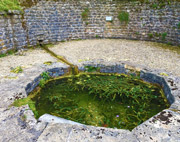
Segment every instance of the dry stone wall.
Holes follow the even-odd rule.
[[[126,0],[119,1],[121,0],[94,0],[90,1],[78,0],[64,0],[51,1],[41,0],[35,5],[29,8],[25,8],[23,16],[17,12],[6,14],[8,15],[0,14],[0,53],[5,52],[10,49],[14,49],[24,47],[37,45],[40,42],[46,43],[74,39],[104,38],[121,38],[130,39],[147,40],[159,42],[163,42],[175,45],[180,45],[180,2],[175,2],[167,3],[159,9],[159,4],[156,0],[152,0],[148,3],[133,2],[129,2]],[[129,20],[127,22],[123,22],[118,19],[118,15],[122,12],[126,12],[129,16]],[[107,16],[112,16],[112,21],[106,21]],[[89,11],[85,13],[85,18],[82,18],[82,14],[85,10]]]
[[[18,11],[13,11],[12,13],[10,10],[8,14],[4,13],[0,13],[0,53],[4,53],[8,50],[13,49],[19,49],[26,46],[27,44],[26,33],[23,27],[22,20],[22,16],[20,12]]]

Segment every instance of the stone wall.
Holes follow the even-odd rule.
[[[19,49],[27,45],[27,42],[26,33],[22,25],[22,16],[19,11],[15,11],[11,12],[7,13],[9,14],[1,13],[0,14],[0,53],[4,53],[9,50],[14,49]]]
[[[13,14],[9,14],[5,16],[1,14],[0,19],[0,52],[4,52],[8,49],[35,45],[39,43],[39,41],[45,43],[54,42],[73,39],[106,38],[121,38],[130,39],[147,40],[159,42],[163,42],[175,45],[180,45],[180,27],[177,25],[180,24],[180,2],[174,2],[168,3],[160,8],[160,4],[155,0],[153,0],[149,3],[131,2],[127,2],[127,0],[114,0],[116,1],[108,0],[95,0],[91,1],[75,0],[62,0],[52,1],[41,0],[35,5],[29,8],[25,8],[23,16],[17,13]],[[118,14],[123,11],[127,12],[129,15],[129,22],[123,22],[118,19]],[[85,19],[82,18],[82,12],[86,9],[88,9],[87,18]],[[106,16],[112,16],[112,21],[106,21]]]

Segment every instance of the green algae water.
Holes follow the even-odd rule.
[[[169,107],[169,105],[163,94],[162,90],[159,86],[144,82],[138,78],[121,74],[107,74],[103,73],[95,74],[88,74],[82,73],[78,75],[64,76],[57,79],[51,80],[46,83],[44,87],[36,91],[29,95],[29,102],[35,114],[36,118],[38,118],[42,115],[46,113],[70,120],[84,124],[104,127],[108,127],[122,129],[127,129],[131,130],[135,127],[159,112]],[[19,100],[13,104],[18,104]]]

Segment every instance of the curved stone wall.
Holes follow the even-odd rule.
[[[39,43],[39,41],[45,43],[54,42],[73,39],[106,38],[123,38],[130,39],[147,40],[167,43],[175,45],[180,45],[180,2],[176,2],[166,3],[166,5],[162,5],[155,0],[151,0],[151,2],[147,3],[141,3],[137,1],[133,2],[129,2],[126,0],[114,0],[116,1],[108,0],[105,1],[101,0],[86,1],[80,0],[70,0],[62,1],[64,0],[50,1],[42,0],[35,5],[29,8],[25,8],[23,16],[17,12],[9,13],[8,15],[0,14],[0,52],[5,52],[10,49],[15,48],[19,48],[29,46],[33,46]],[[120,12],[124,12],[129,15],[129,20],[125,22],[119,21],[118,16]],[[112,21],[107,21],[106,18],[108,16],[112,17]],[[85,10],[89,12],[85,12],[85,18],[82,18],[82,14]]]

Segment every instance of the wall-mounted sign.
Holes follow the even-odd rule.
[[[112,21],[112,16],[106,16],[106,21]]]

